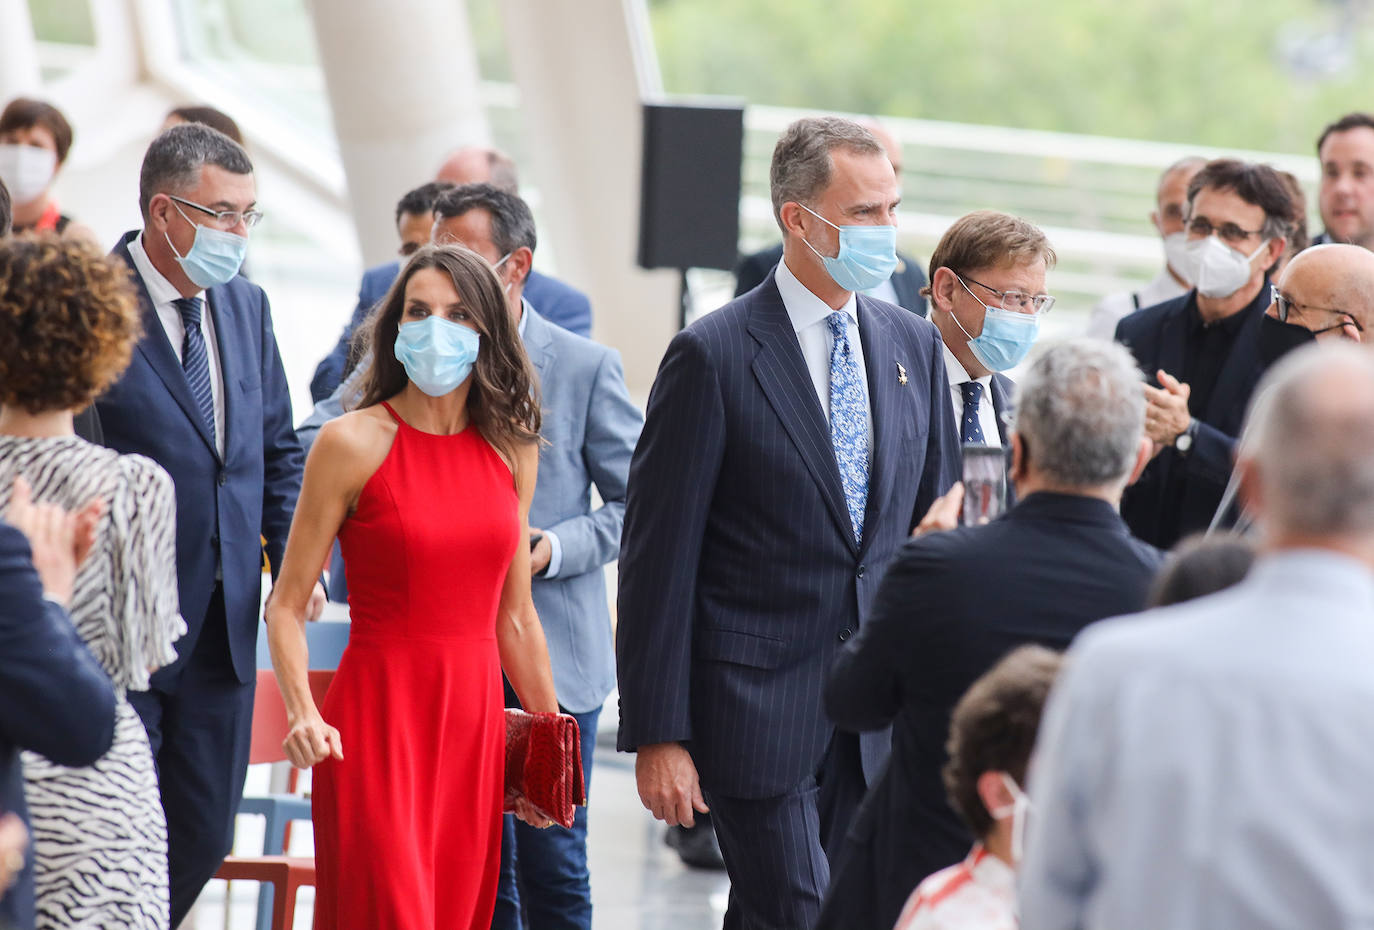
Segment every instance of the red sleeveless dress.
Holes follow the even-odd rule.
[[[344,761],[328,760],[313,768],[313,812],[318,876],[314,926],[320,930],[488,930],[498,883],[504,766],[503,695],[495,625],[500,593],[519,540],[518,499],[510,469],[473,425],[452,437],[425,433],[408,426],[384,403],[399,428],[387,457],[363,488],[355,511],[338,533],[348,572],[352,626],[349,643],[321,711],[325,721],[340,730]]]

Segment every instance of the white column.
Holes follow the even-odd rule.
[[[662,91],[642,0],[502,0],[504,32],[520,96],[522,117],[547,234],[557,242],[558,276],[589,293],[593,304],[595,337],[621,350],[631,391],[644,396],[678,318],[678,276],[672,271],[645,272],[636,266],[641,150],[641,101]]]
[[[406,191],[431,179],[445,153],[462,144],[489,144],[490,133],[481,103],[478,65],[462,0],[350,0],[346,4],[314,0],[312,18],[364,262],[372,265],[395,255],[397,241],[394,223],[395,203]]]
[[[35,94],[41,86],[41,76],[35,38],[27,0],[0,0],[0,105],[17,96]]]

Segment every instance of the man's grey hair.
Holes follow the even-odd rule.
[[[1241,455],[1256,464],[1261,492],[1261,521],[1276,531],[1318,537],[1374,533],[1374,361],[1366,347],[1340,342],[1320,344],[1294,351],[1275,364],[1256,389]]]
[[[1126,481],[1136,461],[1144,428],[1145,402],[1141,374],[1130,352],[1120,345],[1099,339],[1077,338],[1050,347],[1036,357],[1018,384],[1015,424],[1028,465],[1053,482],[1065,487],[1087,489]]]
[[[194,123],[186,123],[170,127],[153,140],[144,156],[140,174],[139,206],[145,222],[148,218],[150,201],[158,193],[179,194],[199,184],[201,168],[206,165],[213,165],[235,174],[252,174],[252,164],[245,150],[228,136],[206,125]]]
[[[832,166],[831,152],[839,148],[858,154],[887,157],[886,151],[873,133],[855,121],[837,117],[810,117],[797,120],[786,129],[775,145],[770,170],[770,185],[773,213],[781,228],[781,207],[789,201],[810,205],[830,182]]]
[[[535,250],[537,239],[533,215],[526,202],[516,194],[490,183],[475,183],[455,187],[442,194],[436,199],[433,207],[436,224],[463,215],[474,209],[485,209],[490,216],[491,240],[497,251],[505,255],[523,247]]]

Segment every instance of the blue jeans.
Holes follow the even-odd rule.
[[[563,930],[591,930],[592,910],[586,848],[587,808],[579,806],[576,810],[574,826],[570,829],[557,825],[544,829],[537,829],[516,820],[513,815],[505,815],[502,840],[500,881],[491,930]],[[601,708],[574,716],[580,728],[583,771],[588,793],[590,789],[592,761],[599,713]]]

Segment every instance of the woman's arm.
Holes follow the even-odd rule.
[[[330,756],[343,759],[339,732],[324,722],[313,699],[308,682],[308,653],[304,626],[309,598],[317,582],[318,572],[363,482],[356,480],[368,463],[359,438],[369,424],[359,415],[325,424],[307,460],[301,492],[294,512],[281,569],[266,606],[266,626],[273,663],[291,727],[283,746],[290,761],[299,768],[308,768]]]
[[[496,631],[502,668],[515,690],[524,709],[529,712],[558,713],[558,709],[544,634],[532,600],[528,544],[529,531],[528,516],[535,485],[538,463],[538,445],[531,442],[517,451],[513,468],[519,500],[520,544],[508,570],[501,596],[496,625]]]

